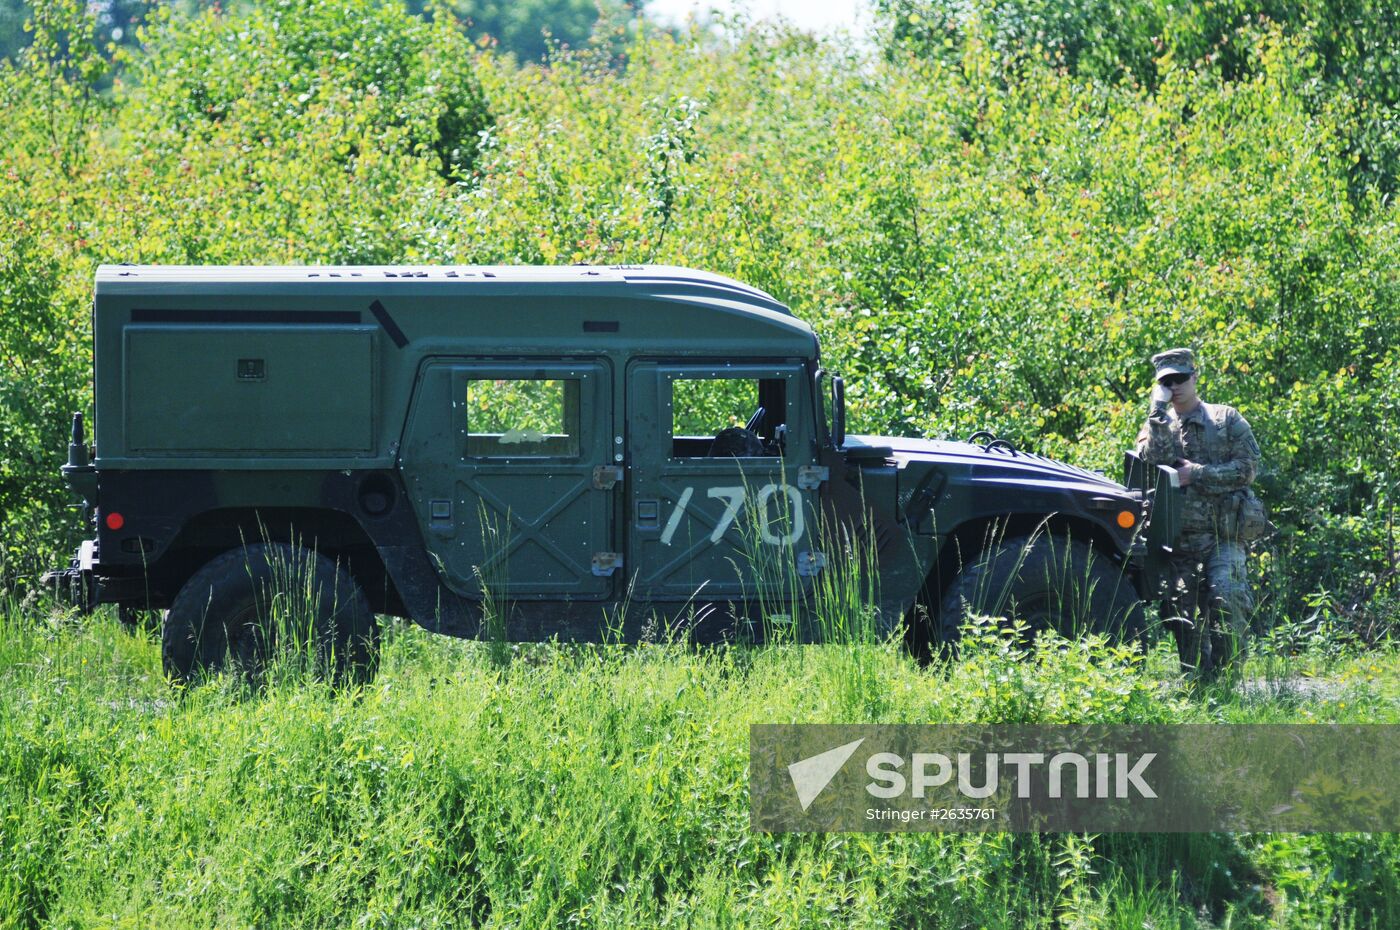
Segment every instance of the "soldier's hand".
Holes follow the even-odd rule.
[[[1173,464],[1177,470],[1179,478],[1179,485],[1183,487],[1191,484],[1195,463],[1183,458],[1176,460]]]
[[[1158,383],[1154,385],[1151,394],[1151,408],[1153,412],[1164,412],[1172,397],[1171,390],[1162,384]]]

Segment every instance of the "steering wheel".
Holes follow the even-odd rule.
[[[760,405],[746,423],[744,428],[751,432],[757,432],[765,417],[766,413],[766,408]]]

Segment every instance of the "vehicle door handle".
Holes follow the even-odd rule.
[[[592,488],[598,490],[611,490],[624,479],[624,468],[619,465],[600,465],[593,467]]]
[[[638,500],[636,507],[636,524],[638,529],[659,529],[660,500]]]

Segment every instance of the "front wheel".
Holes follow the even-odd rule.
[[[210,561],[187,581],[168,610],[162,629],[162,660],[167,675],[177,682],[188,682],[200,675],[233,668],[258,679],[278,649],[311,659],[316,671],[340,680],[364,681],[372,677],[377,646],[377,624],[365,594],[346,569],[323,555],[292,545],[264,543],[229,551]]]
[[[156,610],[141,609],[121,604],[118,608],[118,619],[124,632],[135,635],[140,634],[154,635],[159,633],[161,628],[163,612]]]
[[[1024,620],[1032,635],[1048,629],[1070,638],[1089,633],[1099,633],[1126,640],[1136,639],[1142,632],[1143,611],[1133,586],[1120,565],[1082,541],[1060,535],[1044,534],[1033,537],[1010,539],[987,549],[959,571],[941,601],[937,626],[938,638],[945,644],[957,641],[966,621],[975,615]]]

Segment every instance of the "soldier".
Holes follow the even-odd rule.
[[[1137,439],[1137,452],[1147,464],[1174,467],[1182,490],[1182,529],[1171,559],[1171,594],[1163,616],[1176,618],[1173,627],[1183,668],[1209,680],[1226,669],[1238,673],[1243,667],[1253,601],[1247,578],[1246,545],[1239,532],[1239,510],[1259,467],[1260,451],[1248,423],[1233,406],[1202,403],[1198,395],[1198,372],[1193,351],[1174,348],[1151,357],[1156,379],[1148,418]]]

